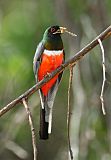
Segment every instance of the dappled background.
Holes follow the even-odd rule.
[[[72,37],[66,33],[62,36],[64,43],[66,55],[66,59],[72,56],[111,24],[111,1],[109,0],[101,1],[103,0],[80,0],[82,1],[74,0],[16,0],[0,0],[0,108],[1,108],[35,84],[32,66],[34,53],[37,45],[42,38],[45,29],[51,25],[57,24],[66,27],[71,31],[77,34],[77,38]],[[99,46],[94,49],[81,60],[74,69],[73,83],[71,101],[72,106],[71,123],[71,142],[74,155],[74,160],[111,160],[111,39],[109,38],[103,42],[106,60],[106,71],[107,81],[104,94],[105,100],[106,116],[103,116],[101,109],[101,105],[99,97],[100,95],[102,80],[101,52]],[[69,71],[68,68],[64,73],[63,79],[56,97],[54,105],[53,124],[52,133],[49,140],[45,141],[40,141],[38,136],[39,122],[39,111],[40,101],[38,92],[32,95],[29,100],[29,105],[31,109],[37,136],[37,141],[39,156],[39,160],[67,160],[67,128],[66,124],[67,108],[67,95]],[[14,108],[2,117],[0,119],[0,160],[33,160],[33,155],[30,129],[28,124],[26,112],[22,104],[19,104]]]

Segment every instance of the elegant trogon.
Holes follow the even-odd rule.
[[[61,33],[65,32],[63,27],[56,26],[52,26],[48,28],[47,28],[43,36],[43,38],[42,40],[37,47],[34,58],[33,65],[34,72],[36,81],[36,84],[39,80],[40,81],[48,74],[52,72],[64,62],[65,55],[64,54],[64,50],[63,43],[61,37]],[[39,130],[40,139],[48,139],[49,135],[51,132],[52,119],[52,115],[53,105],[57,90],[58,90],[58,86],[60,82],[62,77],[62,73],[60,73],[43,85],[39,91],[41,103],[40,112],[40,132]]]

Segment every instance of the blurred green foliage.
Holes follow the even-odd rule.
[[[98,0],[80,0],[82,1],[74,0],[45,0],[0,0],[0,109],[19,95],[35,84],[32,66],[34,53],[37,45],[42,38],[45,29],[51,25],[58,24],[67,27],[70,31],[74,32],[79,36],[75,39],[67,35],[63,35],[63,39],[66,53],[66,59],[72,56],[76,52],[78,51],[95,37],[110,24],[111,14],[111,1],[109,0],[104,1]],[[105,88],[105,104],[107,115],[103,116],[101,109],[101,106],[99,98],[101,89],[102,79],[102,71],[100,51],[99,47],[97,47],[91,51],[91,54],[84,57],[74,70],[74,76],[72,92],[72,110],[71,133],[71,142],[74,155],[74,160],[111,160],[111,86],[110,88],[111,79],[110,72],[111,74],[111,44],[111,38],[102,43],[104,44],[106,60],[106,70],[107,82]],[[69,72],[66,70],[55,101],[54,108],[52,135],[48,141],[40,141],[38,136],[39,124],[39,110],[40,102],[38,93],[36,93],[29,98],[29,103],[32,113],[37,136],[37,141],[39,156],[40,160],[48,159],[49,160],[57,160],[55,159],[63,160],[67,159],[67,128],[66,124],[67,108],[67,93]],[[28,125],[27,117],[23,106],[19,104],[14,109],[3,116],[0,120],[0,160],[20,160],[24,159],[31,160],[33,159],[33,154],[30,129]]]

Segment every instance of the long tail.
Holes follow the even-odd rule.
[[[45,117],[46,112],[45,114],[45,107],[43,110],[41,107],[40,112],[40,129],[39,133],[40,139],[44,139],[44,140],[48,139],[49,135],[48,132],[48,128],[49,124],[50,123],[46,122]]]
[[[52,121],[52,108],[50,108],[47,106],[46,105],[44,109],[42,108],[41,107],[40,114],[40,132],[39,130],[40,139],[48,139],[49,135],[50,133],[51,135]]]
[[[40,139],[44,139],[45,140],[49,138],[49,134],[51,134],[52,124],[52,113],[54,100],[55,94],[56,92],[52,94],[52,91],[51,94],[50,93],[48,97],[43,96],[42,92],[40,91],[41,104],[40,113],[40,132],[39,130]],[[52,96],[53,94],[53,98]]]

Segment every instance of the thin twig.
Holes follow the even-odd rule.
[[[93,53],[88,51],[92,50],[95,46],[97,46],[99,42],[98,43],[98,39],[101,39],[101,41],[105,40],[107,37],[111,36],[111,26],[110,26],[103,32],[87,45],[81,50],[74,55],[73,57],[68,60],[54,71],[49,75],[46,76],[43,80],[39,82],[31,88],[29,89],[24,93],[10,103],[4,107],[0,110],[0,118],[3,115],[18,104],[18,103],[22,102],[22,99],[27,97],[27,98],[29,97],[35,92],[39,89],[47,82],[50,80],[56,75],[61,72],[70,65],[75,63],[79,61],[79,60],[83,58],[83,56],[87,54],[88,52],[91,53]]]
[[[104,105],[104,95],[103,97],[104,93],[104,89],[106,80],[105,67],[105,61],[104,48],[100,39],[98,39],[99,44],[101,49],[102,57],[102,61],[103,75],[103,81],[101,91],[100,98],[102,107],[102,111],[105,116],[106,113]]]
[[[24,97],[22,100],[22,101],[27,113],[30,127],[31,129],[32,138],[33,152],[34,156],[34,160],[37,160],[37,146],[36,148],[37,144],[36,146],[36,140],[35,131],[32,118],[32,115],[29,108],[27,103]]]
[[[71,147],[70,136],[70,126],[71,114],[71,110],[70,99],[71,95],[70,97],[71,93],[72,80],[73,76],[73,66],[70,66],[70,74],[69,81],[68,94],[68,103],[67,116],[67,129],[68,143],[68,147],[70,155],[71,160],[73,160],[73,152]]]

